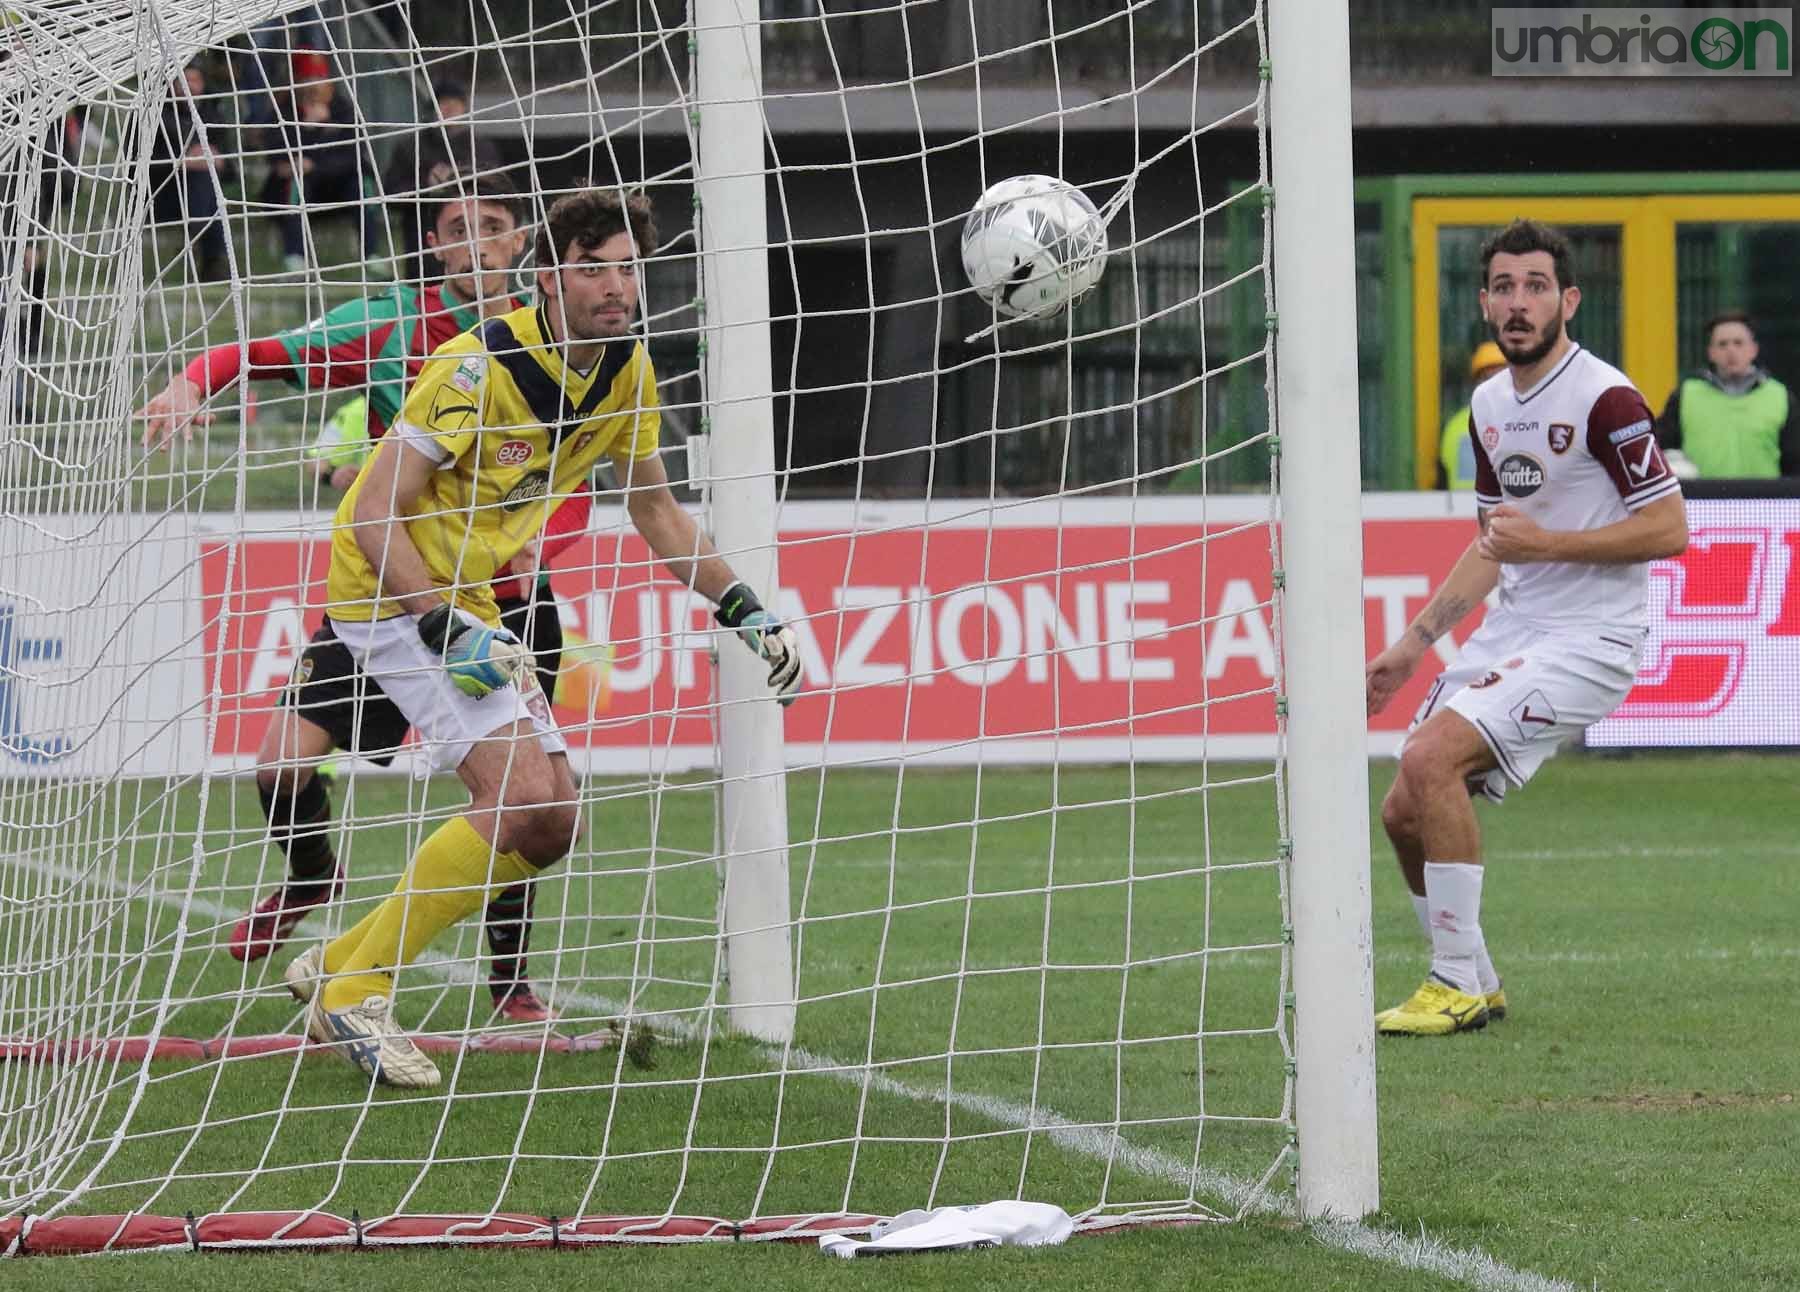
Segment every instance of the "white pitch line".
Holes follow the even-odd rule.
[[[778,1072],[810,1072],[910,1101],[947,1105],[1014,1129],[1036,1131],[1067,1152],[1121,1165],[1138,1174],[1192,1192],[1213,1194],[1253,1214],[1292,1216],[1293,1200],[1272,1196],[1252,1180],[1191,1163],[1166,1152],[1127,1141],[1115,1131],[1073,1120],[1044,1107],[1033,1108],[1001,1097],[909,1085],[866,1065],[845,1062],[801,1048],[762,1044],[756,1048]],[[1310,1234],[1328,1247],[1364,1258],[1453,1279],[1485,1292],[1581,1292],[1574,1284],[1508,1266],[1478,1248],[1455,1248],[1421,1232],[1415,1237],[1350,1221],[1315,1221],[1309,1227]],[[125,883],[18,853],[3,860],[47,877],[102,885],[113,893],[178,909],[184,904],[169,895],[135,892]],[[473,970],[466,962],[451,961],[427,952],[414,965],[450,982],[473,982]],[[579,991],[558,991],[556,998],[606,1014],[625,1013],[623,1003]],[[235,918],[235,912],[196,894],[185,907],[220,922]],[[639,1015],[690,1039],[700,1031],[692,1022],[669,1016]]]

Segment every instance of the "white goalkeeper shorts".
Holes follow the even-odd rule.
[[[376,682],[409,721],[425,757],[414,764],[415,775],[455,770],[478,742],[515,723],[528,723],[546,754],[566,753],[567,747],[555,724],[548,703],[533,671],[525,669],[522,684],[504,687],[478,699],[457,688],[440,661],[420,639],[413,616],[405,615],[370,622],[331,620],[332,627],[362,671]]]
[[[1496,803],[1503,801],[1508,785],[1523,787],[1564,742],[1608,715],[1623,701],[1633,684],[1645,638],[1644,629],[1597,628],[1549,631],[1528,626],[1500,611],[1492,610],[1452,663],[1438,676],[1413,720],[1413,729],[1443,707],[1454,711],[1474,725],[1491,750],[1498,765],[1470,787]]]

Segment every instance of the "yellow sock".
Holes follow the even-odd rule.
[[[343,970],[343,962],[359,946],[374,924],[383,904],[378,904],[355,925],[326,945],[323,966],[326,974],[332,974]]]
[[[452,818],[423,841],[394,892],[366,918],[325,949],[326,971],[339,974],[325,983],[323,1008],[340,1009],[359,1004],[368,995],[392,993],[392,969],[413,961],[426,945],[445,929],[483,907],[490,888],[513,884],[538,872],[517,853],[496,853],[465,817]]]

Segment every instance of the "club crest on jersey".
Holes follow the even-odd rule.
[[[500,505],[503,511],[515,511],[549,494],[549,474],[546,470],[532,471],[523,478],[501,499]]]
[[[1569,423],[1551,423],[1548,428],[1548,442],[1553,453],[1560,455],[1566,453],[1575,440],[1575,428]]]
[[[573,442],[570,449],[570,456],[579,455],[595,438],[595,432],[582,432]]]
[[[1512,453],[1502,460],[1497,469],[1497,475],[1503,492],[1512,497],[1527,497],[1538,491],[1544,483],[1545,473],[1542,463],[1530,454],[1522,453]]]
[[[535,449],[531,443],[525,440],[513,439],[505,441],[496,451],[495,458],[498,465],[506,467],[517,467],[528,463],[534,455]]]
[[[1497,427],[1490,425],[1481,429],[1480,438],[1485,448],[1491,451],[1498,447],[1500,440],[1500,432]]]
[[[1503,679],[1499,672],[1490,671],[1483,677],[1468,684],[1471,689],[1482,689],[1497,684]]]

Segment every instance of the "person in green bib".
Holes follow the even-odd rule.
[[[1656,437],[1678,473],[1705,478],[1763,479],[1800,475],[1800,424],[1789,388],[1757,365],[1759,350],[1752,321],[1744,311],[1734,309],[1713,317],[1706,326],[1708,369],[1679,382],[1656,422]]]
[[[1440,436],[1437,481],[1437,488],[1453,491],[1473,490],[1474,485],[1475,461],[1475,444],[1471,434],[1471,407],[1466,403],[1446,421]],[[1508,366],[1499,347],[1492,341],[1486,341],[1477,347],[1471,358],[1469,372],[1471,391]]]

